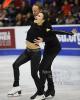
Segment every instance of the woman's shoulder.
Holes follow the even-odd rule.
[[[36,23],[32,22],[31,24],[31,28],[37,27]]]
[[[46,28],[51,29],[51,25],[49,21],[45,21],[43,24],[43,27]]]
[[[49,21],[47,20],[45,21],[44,21],[43,25],[50,26],[51,25]]]

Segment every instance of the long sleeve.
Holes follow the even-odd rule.
[[[56,34],[63,35],[73,35],[73,33],[71,32],[60,31],[54,30],[48,30],[50,31],[46,31],[44,36],[43,39],[44,42],[50,41],[54,39],[55,39],[56,35]]]
[[[66,35],[73,35],[73,33],[72,32],[60,31],[55,30],[51,30],[53,34],[56,33],[54,34]]]

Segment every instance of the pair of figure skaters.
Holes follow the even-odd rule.
[[[9,96],[14,96],[16,93],[21,94],[21,89],[19,83],[19,78],[20,74],[19,71],[19,67],[23,64],[29,61],[30,59],[31,61],[31,75],[34,80],[37,90],[37,91],[33,96],[29,97],[34,100],[43,100],[47,97],[51,95],[53,97],[55,94],[55,89],[53,80],[52,75],[51,66],[54,59],[58,54],[60,52],[61,48],[60,42],[59,41],[56,36],[56,34],[65,35],[65,34],[68,35],[73,35],[75,31],[74,29],[72,32],[68,33],[69,32],[59,31],[53,30],[47,19],[48,19],[48,17],[46,13],[42,12],[40,12],[35,18],[34,22],[31,26],[27,33],[26,42],[27,40],[27,46],[23,53],[19,56],[13,64],[14,81],[13,86],[13,87],[8,93]],[[39,44],[40,43],[42,42],[45,42],[44,52],[43,53],[43,57],[41,61],[41,50]],[[45,84],[46,78],[48,82],[48,87],[47,91],[44,92]],[[38,74],[38,70],[39,72],[39,77]]]

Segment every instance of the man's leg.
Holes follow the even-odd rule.
[[[56,95],[55,94],[55,89],[53,79],[52,75],[52,71],[49,72],[51,73],[48,73],[46,77],[47,77],[47,79],[48,85],[47,83],[48,87],[48,88],[46,92],[45,93],[45,97],[52,96]]]
[[[50,73],[50,70],[48,70],[49,66],[51,65],[53,60],[51,56],[50,58],[49,55],[45,55],[44,57],[43,55],[43,58],[41,62],[39,67],[40,77],[39,89],[38,92],[39,90],[38,94],[34,100],[41,100],[45,99],[44,92],[45,83],[47,74]]]
[[[55,94],[54,84],[53,81],[51,67],[52,63],[55,57],[56,56],[50,55],[44,55],[42,61],[40,65],[40,71],[41,69],[40,74],[41,82],[42,90],[41,88],[42,92],[44,91],[44,87],[46,79],[47,79],[48,83],[48,89],[45,93],[45,97],[48,97],[49,95],[54,96]]]

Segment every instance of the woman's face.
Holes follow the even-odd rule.
[[[42,23],[44,21],[44,17],[43,13],[39,13],[35,18],[35,19],[34,23],[35,22],[38,24]]]
[[[43,13],[39,13],[35,18],[37,20],[43,20],[44,18],[44,17]]]

